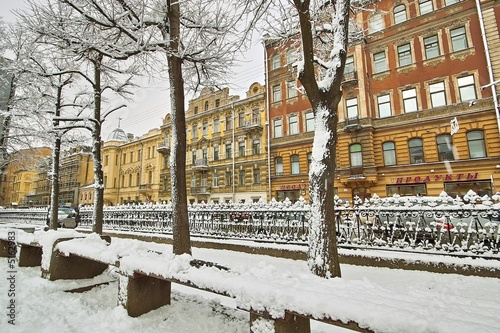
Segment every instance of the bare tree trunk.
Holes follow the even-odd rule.
[[[59,170],[61,143],[61,135],[57,131],[59,124],[58,116],[59,118],[61,112],[62,86],[58,86],[57,89],[56,101],[54,118],[53,122],[53,126],[55,131],[55,137],[53,150],[52,155],[52,173],[51,192],[50,215],[50,223],[49,228],[53,230],[57,230],[58,226],[58,217],[59,195],[59,190],[60,186],[59,179]]]
[[[337,133],[338,116],[337,111],[339,103],[342,97],[341,87],[342,75],[345,63],[345,52],[347,48],[348,16],[349,1],[338,0],[331,3],[332,8],[337,11],[338,27],[333,27],[332,32],[335,38],[346,39],[334,41],[333,49],[338,48],[338,53],[329,55],[331,61],[339,66],[328,69],[321,85],[317,81],[317,71],[314,58],[317,52],[314,48],[315,41],[312,32],[310,5],[310,0],[294,0],[294,5],[299,15],[304,63],[303,68],[298,77],[305,89],[312,106],[315,117],[315,129],[310,176],[310,190],[311,212],[309,235],[308,265],[312,273],[319,276],[328,278],[341,276],[337,247],[334,205],[334,183],[336,163]],[[335,28],[339,34],[335,36]],[[327,10],[326,6],[321,10]]]
[[[173,237],[173,253],[178,255],[186,253],[191,254],[187,199],[185,166],[186,164],[186,129],[184,99],[184,84],[182,70],[182,60],[179,54],[180,22],[180,9],[178,1],[167,1],[168,19],[168,31],[163,32],[164,38],[170,40],[170,46],[171,52],[167,54],[170,85],[170,91],[172,120],[171,175],[172,185]]]
[[[93,149],[92,148],[94,164],[94,200],[93,223],[93,232],[101,235],[103,231],[103,212],[104,198],[103,200],[104,193],[103,174],[101,156],[101,75],[101,65],[103,57],[103,54],[98,54],[94,60],[93,58],[94,72],[94,82],[93,86],[94,92],[94,113],[95,125],[93,133],[92,131]]]

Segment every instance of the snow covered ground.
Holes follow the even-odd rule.
[[[63,291],[83,285],[89,281],[48,281],[40,277],[40,268],[16,268],[15,280],[9,280],[10,273],[6,258],[0,258],[0,297],[0,307],[4,310],[0,318],[0,332],[157,332],[162,331],[175,333],[196,332],[236,333],[249,331],[248,313],[230,308],[235,305],[235,300],[217,297],[212,294],[198,292],[190,288],[173,285],[172,304],[150,312],[137,318],[128,317],[125,309],[117,305],[117,283],[113,282],[83,293],[70,293]],[[500,292],[500,279],[462,276],[453,274],[440,274],[416,271],[393,270],[382,268],[342,265],[342,283],[336,282],[337,287],[355,288],[358,294],[352,297],[378,302],[379,307],[352,307],[353,301],[348,299],[331,299],[332,303],[341,304],[348,315],[359,315],[385,322],[385,332],[397,332],[403,321],[409,332],[500,332],[500,303],[498,299]],[[252,272],[272,280],[272,276],[308,276],[306,262],[228,251],[193,248],[193,257],[222,264],[238,272]],[[166,252],[172,251],[170,246],[113,238],[112,243],[121,248],[132,247],[149,247]],[[465,260],[470,264],[484,265],[486,261],[454,258],[446,259],[441,256],[406,254],[416,260],[426,258],[430,260],[447,261]],[[348,331],[312,321],[312,332],[346,332]],[[9,323],[9,301],[15,299],[15,326]],[[112,280],[116,272],[109,271],[94,280],[99,281]],[[396,300],[408,304],[407,308],[398,309],[391,303]],[[16,297],[9,296],[9,290],[14,285]],[[311,275],[311,288],[317,282]],[[492,267],[498,267],[498,262],[491,262]]]

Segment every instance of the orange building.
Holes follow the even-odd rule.
[[[355,195],[365,199],[375,193],[380,196],[403,195],[438,195],[444,190],[450,195],[463,195],[470,189],[480,194],[491,194],[497,191],[495,187],[500,181],[500,135],[497,94],[490,84],[500,77],[500,47],[499,28],[500,4],[495,1],[482,1],[479,7],[475,1],[430,0],[408,1],[396,1],[381,0],[354,15],[364,36],[351,43],[348,52],[342,88],[343,98],[339,105],[339,116],[337,162],[335,185],[340,199],[352,199]],[[270,126],[271,132],[270,144],[272,164],[271,193],[277,199],[289,198],[295,200],[302,196],[308,199],[308,168],[312,147],[313,131],[312,110],[297,81],[293,66],[296,48],[293,44],[284,45],[281,41],[266,40]]]

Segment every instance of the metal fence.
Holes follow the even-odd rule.
[[[413,250],[435,252],[463,252],[485,255],[499,256],[500,240],[500,196],[480,197],[470,192],[462,198],[452,198],[443,194],[439,197],[402,197],[396,196],[383,199],[375,196],[363,202],[358,199],[348,202],[337,199],[335,208],[336,216],[337,237],[339,245],[356,247]],[[262,241],[307,244],[310,213],[310,206],[302,200],[293,204],[289,201],[280,202],[274,201],[254,203],[195,204],[190,205],[188,210],[191,235],[195,236],[219,238],[250,239]],[[104,208],[104,230],[172,234],[172,204],[152,204],[111,206]],[[28,221],[45,223],[48,210],[0,210],[0,221]],[[79,228],[92,229],[93,207],[81,207]]]

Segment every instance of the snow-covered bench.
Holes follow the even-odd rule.
[[[362,328],[353,319],[330,315],[329,312],[314,313],[321,303],[328,309],[328,304],[337,303],[331,294],[322,290],[315,290],[307,285],[311,277],[309,273],[301,279],[297,277],[283,277],[274,279],[264,278],[249,272],[239,272],[213,263],[197,260],[188,254],[177,256],[159,248],[151,248],[151,244],[140,242],[133,242],[124,247],[122,242],[109,243],[94,234],[82,239],[75,239],[59,243],[53,248],[56,254],[52,257],[81,258],[103,264],[117,267],[119,273],[118,294],[118,302],[125,307],[130,316],[136,317],[170,303],[172,283],[182,285],[235,299],[238,309],[249,311],[251,328],[264,324],[274,326],[274,331],[284,333],[309,333],[311,319],[364,332],[371,332],[371,330]]]
[[[42,257],[42,245],[36,241],[33,233],[28,233],[24,231],[11,228],[7,229],[0,230],[0,256],[2,257],[17,258],[17,253],[19,250],[18,263],[18,267],[33,267],[41,265]]]

